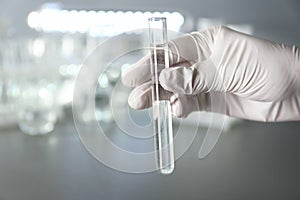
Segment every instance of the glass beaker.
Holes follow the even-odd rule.
[[[28,75],[26,79],[20,80],[21,85],[20,89],[21,93],[19,101],[18,124],[20,129],[25,133],[32,135],[46,134],[54,130],[55,124],[57,120],[58,107],[56,99],[57,93],[57,86],[54,81],[52,77],[46,76],[42,74],[35,74],[31,77]]]
[[[57,105],[57,93],[58,71],[52,63],[46,62],[45,57],[46,46],[43,38],[34,39],[26,38],[19,41],[19,49],[21,56],[20,61],[16,75],[20,90],[20,96],[18,100],[18,125],[21,131],[30,135],[36,135],[45,134],[53,131],[57,120],[59,105]]]

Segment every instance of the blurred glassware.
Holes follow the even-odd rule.
[[[60,78],[59,83],[60,87],[58,95],[58,100],[61,105],[70,107],[73,100],[73,93],[75,80],[85,56],[87,52],[87,40],[86,36],[79,34],[63,34],[59,40],[59,45],[58,50],[52,53],[59,56],[59,63],[57,64],[59,72]]]
[[[111,98],[111,94],[113,87],[112,83],[111,83],[107,73],[104,73],[99,77],[95,95],[95,116],[97,121],[100,122],[110,123],[113,119],[112,113],[110,105]]]
[[[27,38],[10,38],[5,40],[5,49],[2,48],[2,67],[0,76],[1,84],[1,101],[0,99],[2,116],[15,116],[15,122],[23,132],[31,135],[44,134],[52,131],[57,120],[58,108],[56,98],[58,71],[55,62],[48,62],[46,53],[48,49],[46,47],[48,41],[44,38],[40,37],[35,39]]]
[[[25,132],[31,134],[43,134],[50,131],[54,128],[55,121],[61,121],[65,117],[64,112],[72,106],[75,80],[84,60],[85,56],[101,42],[104,38],[99,38],[89,37],[85,34],[73,33],[62,33],[58,34],[50,33],[45,33],[33,38],[28,38],[12,37],[0,38],[0,116],[7,120],[0,122],[0,127],[8,124],[19,125],[20,129]],[[47,128],[36,128],[42,126],[43,122]],[[43,120],[49,121],[50,125],[45,122]],[[116,75],[112,74],[111,79]]]
[[[80,71],[76,80],[76,87],[74,95],[73,109],[75,117],[77,117],[79,122],[83,124],[100,123],[106,123],[108,124],[113,122],[113,118],[111,104],[111,97],[115,84],[119,81],[121,72],[120,66],[123,64],[118,63],[112,66],[112,58],[116,58],[116,52],[124,52],[136,43],[140,44],[140,41],[130,40],[133,36],[123,34],[117,37],[116,44],[112,49],[110,43],[108,49],[103,47],[109,43],[103,42],[103,38],[93,38],[89,37],[87,43],[87,50],[92,50],[84,60],[81,66]],[[98,45],[100,43],[105,45]]]
[[[18,124],[20,129],[25,133],[32,135],[46,134],[54,130],[55,124],[57,120],[58,116],[58,110],[59,108],[57,104],[56,99],[57,86],[55,83],[55,78],[50,75],[46,72],[42,74],[30,71],[28,71],[28,75],[20,80],[21,87],[20,88],[21,94],[19,100]],[[34,68],[31,70],[35,70]]]
[[[6,120],[0,121],[0,127],[7,126],[12,126],[16,124],[17,122],[17,116],[16,114],[18,109],[17,106],[17,101],[20,93],[20,89],[19,86],[15,80],[15,78],[13,74],[12,73],[4,72],[4,70],[1,70],[0,73],[0,118],[4,119]]]
[[[96,77],[90,79],[81,84],[77,84],[77,90],[76,94],[80,96],[76,100],[77,105],[73,105],[76,109],[76,114],[80,122],[84,124],[97,123],[111,123],[113,120],[111,105],[111,96],[113,88],[113,85],[106,72],[104,72],[100,77],[96,79]],[[97,80],[97,82],[94,81]]]
[[[54,130],[55,124],[58,118],[58,112],[60,107],[56,100],[58,85],[58,69],[57,65],[59,61],[58,56],[56,51],[58,47],[57,42],[47,38],[40,37],[33,39],[26,39],[19,43],[19,51],[25,51],[22,55],[21,60],[17,74],[18,76],[18,81],[20,85],[20,94],[18,106],[18,125],[21,131],[27,134],[32,135],[46,134]]]
[[[17,124],[17,103],[20,92],[19,88],[19,84],[17,83],[16,70],[16,66],[19,59],[16,58],[20,56],[20,53],[15,53],[17,48],[16,42],[14,42],[2,39],[0,42],[0,100],[0,117],[6,120],[1,120],[0,127],[12,126]]]

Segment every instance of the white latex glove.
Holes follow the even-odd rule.
[[[163,98],[171,98],[172,111],[175,116],[180,117],[185,117],[191,112],[201,110],[220,113],[241,118],[262,121],[275,121],[300,120],[300,50],[296,47],[291,47],[281,44],[277,44],[248,35],[240,33],[223,26],[217,26],[202,32],[194,32],[183,36],[169,42],[170,54],[170,68],[162,70],[159,77],[160,84],[166,91],[161,92]],[[141,109],[149,107],[152,105],[149,56],[146,56],[124,73],[123,78],[123,83],[128,86],[135,87],[129,97],[128,102],[131,107],[135,109]]]

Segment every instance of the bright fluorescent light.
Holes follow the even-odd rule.
[[[73,10],[65,10],[55,7],[45,8],[31,12],[28,16],[28,26],[38,31],[48,32],[75,33],[86,33],[93,36],[100,36],[107,37],[134,30],[148,28],[147,19],[152,16],[162,17],[163,16],[168,19],[168,30],[179,31],[184,22],[184,18],[183,15],[177,12],[143,12],[139,11],[135,12],[129,11],[124,12],[122,11],[93,11],[79,10],[81,11]]]

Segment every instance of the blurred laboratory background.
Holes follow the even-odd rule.
[[[116,153],[108,150],[106,140],[99,136],[101,134],[115,145],[127,151],[141,154],[154,150],[154,145],[149,110],[139,111],[131,110],[126,103],[130,90],[120,83],[122,72],[147,52],[143,47],[147,47],[147,18],[154,16],[167,16],[169,30],[175,35],[195,31],[199,31],[214,25],[225,25],[239,31],[269,40],[290,45],[300,45],[300,0],[209,0],[153,0],[149,1],[129,0],[67,0],[57,1],[35,0],[0,0],[0,200],[73,199],[201,199],[206,200],[229,199],[300,199],[300,122],[265,123],[243,120],[207,113],[197,113],[184,120],[174,120],[174,128],[175,136],[181,138],[175,142],[176,165],[174,173],[165,177],[154,170],[135,174],[127,170],[122,170],[122,166],[141,166],[137,163],[130,163]],[[101,152],[119,165],[119,171],[106,162],[99,162]],[[88,75],[78,79],[80,73],[88,73],[85,69],[97,69]],[[178,133],[184,132],[183,136]]]

